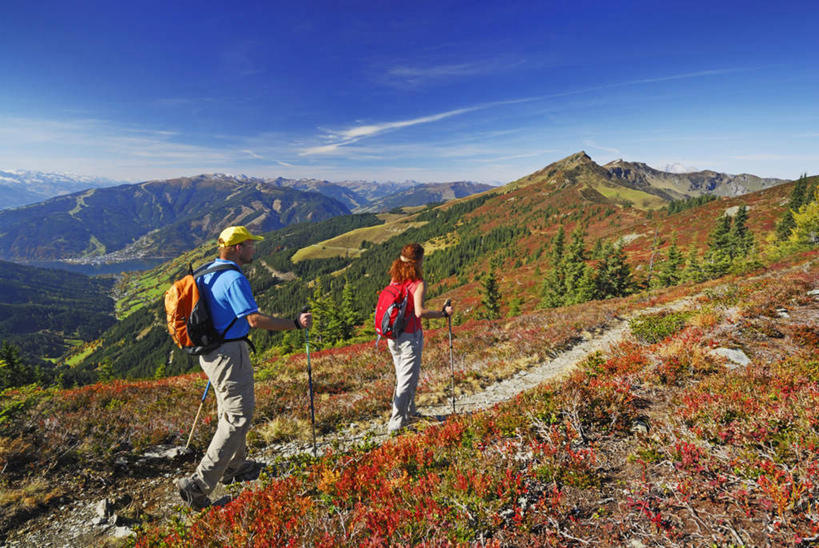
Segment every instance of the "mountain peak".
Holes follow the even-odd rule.
[[[558,161],[554,164],[578,165],[587,163],[592,162],[591,158],[586,152],[582,150],[578,152],[566,157]]]

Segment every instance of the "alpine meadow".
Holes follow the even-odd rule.
[[[378,213],[343,215],[266,232],[247,274],[261,308],[291,316],[308,303],[315,318],[310,337],[318,456],[312,457],[304,333],[254,333],[257,405],[248,441],[253,456],[267,466],[257,481],[221,488],[219,504],[201,513],[181,511],[167,477],[192,466],[213,434],[215,405],[209,398],[189,451],[182,451],[206,379],[195,361],[170,343],[161,302],[163,291],[189,267],[210,261],[214,244],[207,243],[153,269],[119,279],[116,324],[58,361],[59,382],[15,386],[13,371],[26,370],[26,352],[3,346],[5,390],[2,394],[3,534],[9,543],[51,538],[49,523],[83,519],[83,510],[104,499],[112,509],[111,525],[76,530],[72,543],[97,543],[121,526],[136,531],[135,545],[330,545],[347,544],[620,545],[636,538],[663,544],[787,544],[817,537],[819,526],[811,501],[817,496],[817,353],[819,342],[819,265],[817,261],[817,177],[804,177],[745,193],[679,192],[634,182],[638,163],[622,178],[622,163],[600,166],[582,151],[504,186],[442,203]],[[394,377],[386,348],[373,345],[372,309],[390,263],[406,241],[419,241],[428,250],[425,271],[432,307],[449,298],[460,305],[452,320],[454,364],[450,363],[446,321],[425,319],[428,342],[416,401],[427,419],[399,438],[384,435]],[[308,248],[326,251],[317,258],[300,252]]]
[[[3,2],[0,15],[0,548],[445,547],[714,548],[819,546],[819,45],[816,1],[432,1],[188,2],[83,0],[79,2]]]

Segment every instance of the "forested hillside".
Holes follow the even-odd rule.
[[[16,209],[0,211],[0,250],[6,258],[20,261],[43,260],[61,260],[74,257],[98,257],[118,252],[122,258],[145,256],[170,258],[215,237],[221,229],[232,224],[244,224],[258,231],[274,230],[296,222],[317,221],[350,212],[341,202],[320,194],[279,187],[258,180],[217,175],[202,176],[95,189],[59,197]]]
[[[99,279],[62,271],[36,268],[0,261],[0,341],[14,345],[20,349],[20,359],[31,368],[35,365],[40,365],[44,378],[40,379],[46,385],[52,378],[51,371],[44,360],[58,358],[73,344],[92,340],[117,322],[114,317],[114,303],[110,295],[114,281],[110,279]],[[34,379],[19,378],[9,381],[15,384],[26,384]]]
[[[381,223],[375,216],[346,216],[311,225],[297,225],[271,233],[258,245],[255,262],[245,269],[262,310],[290,317],[308,303],[315,314],[314,344],[318,349],[354,339],[358,325],[363,338],[371,336],[367,328],[378,291],[387,283],[387,270],[404,243],[417,240],[426,246],[425,276],[429,284],[428,298],[452,297],[460,304],[456,323],[475,318],[517,314],[521,311],[625,295],[646,288],[714,278],[731,270],[754,268],[756,247],[744,243],[741,252],[728,245],[740,235],[720,235],[720,230],[747,233],[758,242],[777,221],[792,185],[784,185],[738,198],[704,201],[658,210],[644,210],[622,203],[623,197],[607,198],[589,186],[589,159],[575,156],[547,168],[548,177],[523,185],[511,185],[500,192],[461,199],[407,214],[405,221],[413,226],[381,244],[362,243],[361,254],[291,262],[291,257],[299,249],[354,229]],[[176,374],[196,368],[195,362],[173,348],[164,326],[161,294],[187,267],[188,262],[200,263],[216,253],[211,243],[141,277],[130,285],[144,288],[120,306],[138,308],[102,337],[101,344],[75,357],[77,379],[92,379],[101,372],[113,371],[114,377],[149,377]],[[292,336],[258,331],[251,334],[259,351],[293,352],[301,346]]]
[[[174,346],[167,332],[162,294],[173,281],[183,276],[191,263],[196,267],[216,257],[216,242],[212,242],[140,276],[134,281],[134,285],[145,284],[143,292],[130,292],[123,298],[131,301],[140,300],[139,306],[110,329],[104,333],[98,342],[88,345],[69,358],[73,379],[80,384],[92,383],[101,374],[124,378],[139,378],[179,374],[198,368],[197,362]],[[264,241],[258,242],[256,261],[245,269],[262,310],[291,317],[308,301],[302,282],[296,283],[285,281],[292,277],[294,268],[297,276],[310,279],[316,269],[334,270],[343,266],[344,260],[329,260],[320,264],[291,265],[289,259],[299,248],[359,227],[376,225],[381,222],[373,213],[335,217],[323,222],[294,224],[282,230],[266,233]],[[269,346],[269,340],[257,334],[254,338],[259,349],[263,350]],[[274,295],[279,298],[265,299],[266,295]]]

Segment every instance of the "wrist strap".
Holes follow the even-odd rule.
[[[299,322],[298,319],[299,318],[295,318],[294,317],[293,322],[295,326],[295,329],[302,329],[302,327]]]

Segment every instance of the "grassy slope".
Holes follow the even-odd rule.
[[[382,214],[378,216],[385,220],[384,224],[375,226],[356,229],[346,233],[303,248],[296,252],[291,259],[293,263],[306,260],[336,257],[357,258],[366,250],[362,246],[364,240],[373,244],[379,244],[399,235],[410,228],[424,226],[424,222],[412,222],[413,215]]]
[[[806,449],[816,442],[818,316],[806,292],[819,286],[816,253],[797,259],[814,263],[788,272],[789,264],[772,265],[771,275],[747,282],[737,279],[530,314],[500,322],[473,321],[455,328],[458,392],[471,392],[528,367],[570,342],[579,332],[605,326],[607,319],[688,294],[703,293],[681,333],[659,344],[628,343],[593,362],[563,384],[544,387],[486,413],[455,419],[377,448],[326,457],[286,478],[271,479],[226,507],[196,519],[179,536],[168,529],[150,532],[143,542],[204,543],[242,544],[249,533],[278,544],[293,534],[298,543],[320,543],[325,530],[339,542],[354,543],[379,535],[397,543],[430,539],[477,540],[479,535],[512,544],[542,538],[560,545],[564,533],[599,544],[619,544],[636,535],[665,542],[696,542],[694,520],[716,542],[734,542],[724,519],[752,546],[767,534],[782,541],[817,530],[803,501],[817,496],[816,458]],[[115,459],[133,457],[154,443],[183,443],[195,402],[205,382],[200,374],[155,381],[106,383],[68,391],[16,391],[3,394],[0,461],[8,465],[0,499],[7,521],[25,514],[21,490],[29,488],[28,499],[45,503],[62,495],[65,478],[103,489]],[[363,344],[312,355],[319,435],[354,422],[387,416],[392,383],[388,355]],[[309,410],[305,388],[306,357],[300,355],[259,365],[256,416],[249,442],[254,449],[288,436],[308,438]],[[439,321],[428,328],[419,404],[446,401],[449,378],[447,336]],[[756,363],[753,369],[730,371],[707,353],[712,346],[743,347]],[[207,417],[194,437],[194,447],[205,448],[216,422]],[[646,416],[652,435],[640,436],[630,430]],[[796,320],[777,324],[777,307],[787,307]],[[763,398],[741,396],[765,390]],[[284,525],[291,517],[299,527]]]

